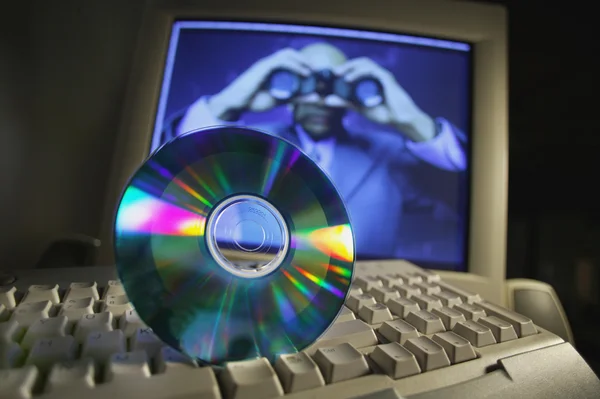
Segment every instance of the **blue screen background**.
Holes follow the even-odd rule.
[[[443,117],[469,137],[471,110],[471,56],[469,52],[399,43],[379,42],[372,40],[290,33],[231,30],[180,29],[173,62],[170,80],[161,94],[165,113],[159,116],[157,124],[164,123],[202,97],[217,93],[258,60],[286,47],[298,49],[315,42],[326,42],[340,48],[349,58],[368,57],[393,73],[397,81],[419,107],[432,117]],[[391,170],[391,175],[402,191],[401,219],[388,221],[398,225],[396,245],[392,253],[371,253],[368,248],[357,247],[357,258],[400,258],[413,261],[422,266],[462,271],[466,268],[465,243],[467,239],[469,186],[468,172],[452,173],[437,170],[429,164],[418,162],[413,164]],[[291,114],[287,107],[279,107],[264,113],[249,113],[243,116],[244,123],[255,124],[273,121],[291,123]],[[378,126],[355,113],[350,113],[345,121],[364,133],[374,130],[385,133],[386,127]],[[382,135],[387,140],[402,140],[396,134]],[[412,182],[419,180],[418,189]],[[362,207],[370,206],[366,202]]]

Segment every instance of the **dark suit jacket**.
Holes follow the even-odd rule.
[[[366,139],[377,135],[366,135],[349,134],[347,139],[336,142],[331,169],[328,174],[346,203],[355,236],[357,253],[363,257],[392,258],[398,256],[395,252],[399,242],[398,231],[401,224],[402,210],[409,193],[421,193],[432,188],[431,182],[448,180],[444,175],[455,174],[455,178],[449,179],[455,182],[456,173],[442,171],[419,160],[407,150],[395,145],[390,146],[384,141]],[[284,138],[301,148],[299,140],[292,126],[277,124],[251,126],[270,134]],[[180,112],[165,123],[161,144],[177,136],[177,128],[185,112]],[[425,196],[437,197],[435,192],[425,192]]]
[[[328,174],[341,195],[349,212],[356,241],[357,254],[392,257],[397,238],[397,230],[401,213],[402,200],[399,188],[390,176],[388,167],[389,149],[371,147],[367,141],[359,139],[337,140],[334,151],[332,164]],[[284,138],[301,148],[299,140],[293,129],[288,126],[257,126],[258,129]]]

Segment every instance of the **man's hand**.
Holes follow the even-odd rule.
[[[294,49],[286,48],[256,62],[224,89],[209,100],[208,106],[212,114],[223,120],[235,119],[235,115],[245,111],[263,112],[271,109],[280,103],[263,89],[264,83],[273,71],[277,69],[285,69],[303,76],[309,76],[312,71],[300,53]]]
[[[335,69],[334,73],[343,77],[348,83],[353,83],[365,78],[372,78],[379,81],[383,89],[384,102],[374,107],[361,107],[356,110],[372,121],[379,123],[391,125],[406,135],[410,139],[417,142],[429,140],[435,136],[435,122],[416,105],[410,96],[397,82],[393,74],[370,59],[365,57],[351,60]]]

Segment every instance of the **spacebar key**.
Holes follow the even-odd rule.
[[[345,342],[349,343],[356,348],[361,348],[369,346],[373,346],[378,344],[377,338],[372,328],[361,320],[354,320],[343,322],[333,324],[322,337],[313,344],[304,350],[309,354],[313,355],[317,349],[325,347],[335,346]]]
[[[394,381],[386,375],[371,374],[370,375],[348,380],[342,381],[316,388],[297,392],[285,395],[284,399],[313,399],[317,398],[338,399],[346,399],[351,398],[356,399],[371,398],[384,399],[393,398],[395,399],[399,397],[389,396],[389,391],[393,391],[394,385]]]
[[[216,378],[212,369],[208,367],[196,368],[183,366],[175,370],[167,370],[167,372],[134,380],[118,379],[98,385],[94,388],[76,387],[68,390],[68,397],[91,399],[124,398],[163,399],[181,398],[218,399],[222,398]],[[55,390],[37,397],[35,399],[62,399],[66,398],[64,390]]]

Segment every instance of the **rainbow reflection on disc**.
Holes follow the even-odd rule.
[[[179,136],[156,151],[136,172],[123,192],[115,219],[115,255],[118,274],[129,298],[140,317],[165,343],[203,362],[218,365],[228,361],[264,357],[272,361],[280,354],[300,351],[316,341],[332,323],[342,307],[352,279],[355,253],[354,238],[347,211],[339,194],[324,172],[303,153],[288,141],[255,130],[239,127],[214,127]]]

